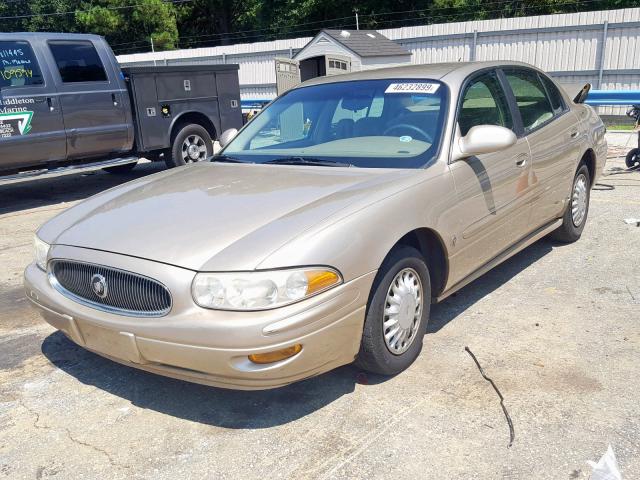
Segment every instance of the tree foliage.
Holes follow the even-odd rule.
[[[209,46],[304,36],[311,36],[322,28],[356,28],[355,11],[358,13],[360,28],[376,29],[435,23],[618,8],[637,6],[637,0],[393,0],[358,0],[351,2],[340,0],[0,0],[0,31],[42,31],[89,32],[104,35],[117,53],[131,53],[151,50],[151,38],[156,50]]]

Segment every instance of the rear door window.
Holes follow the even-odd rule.
[[[44,80],[35,55],[29,43],[25,41],[0,41],[0,88],[5,88],[31,86],[44,85]]]
[[[63,83],[96,82],[103,82],[107,81],[107,76],[102,63],[94,46],[90,41],[53,41],[49,43],[49,47],[56,63]]]
[[[545,124],[554,117],[554,110],[548,97],[538,74],[534,70],[516,69],[505,69],[504,73],[515,97],[516,103],[521,116],[525,133],[528,133]]]
[[[558,115],[566,110],[566,107],[563,100],[561,95],[556,85],[547,77],[539,73],[539,76],[544,84],[554,112],[554,114]]]

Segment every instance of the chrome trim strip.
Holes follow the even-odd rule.
[[[158,281],[149,277],[132,272],[116,268],[92,263],[60,258],[52,259],[48,262],[47,273],[50,285],[57,291],[64,296],[84,306],[97,310],[112,314],[131,317],[144,318],[154,318],[166,316],[171,311],[173,304],[173,299],[170,291],[165,285]],[[113,271],[117,275],[130,275],[146,281],[151,281],[162,287],[167,293],[169,297],[169,305],[166,309],[149,311],[148,312],[123,308],[113,307],[88,300],[68,290],[62,285],[58,281],[53,271],[53,267],[56,262],[66,262],[76,264],[81,266],[102,268]],[[121,300],[126,304],[126,299],[122,298]]]

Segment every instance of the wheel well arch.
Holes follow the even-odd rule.
[[[592,187],[595,181],[596,165],[596,157],[594,151],[590,148],[585,151],[578,165],[578,169],[583,163],[587,168],[589,172],[590,181]]]
[[[181,127],[187,124],[197,124],[205,128],[214,142],[217,138],[217,131],[215,126],[209,117],[200,112],[192,111],[180,114],[181,115],[174,119],[171,129],[170,136],[171,143],[172,143]]]
[[[434,229],[423,227],[408,232],[395,243],[391,251],[401,245],[414,247],[421,253],[427,264],[431,278],[431,294],[432,298],[436,298],[443,292],[446,285],[449,273],[449,266],[447,250],[441,237]]]

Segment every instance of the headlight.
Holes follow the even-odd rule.
[[[35,261],[38,267],[44,271],[46,271],[48,252],[49,254],[50,245],[41,240],[36,234],[34,237],[34,251]]]
[[[343,282],[339,273],[335,270],[324,267],[308,267],[308,268],[250,272],[224,273],[201,273],[196,275],[192,285],[192,294],[195,302],[200,306],[206,308],[224,310],[242,310],[246,311],[271,309],[293,303],[317,294]]]

